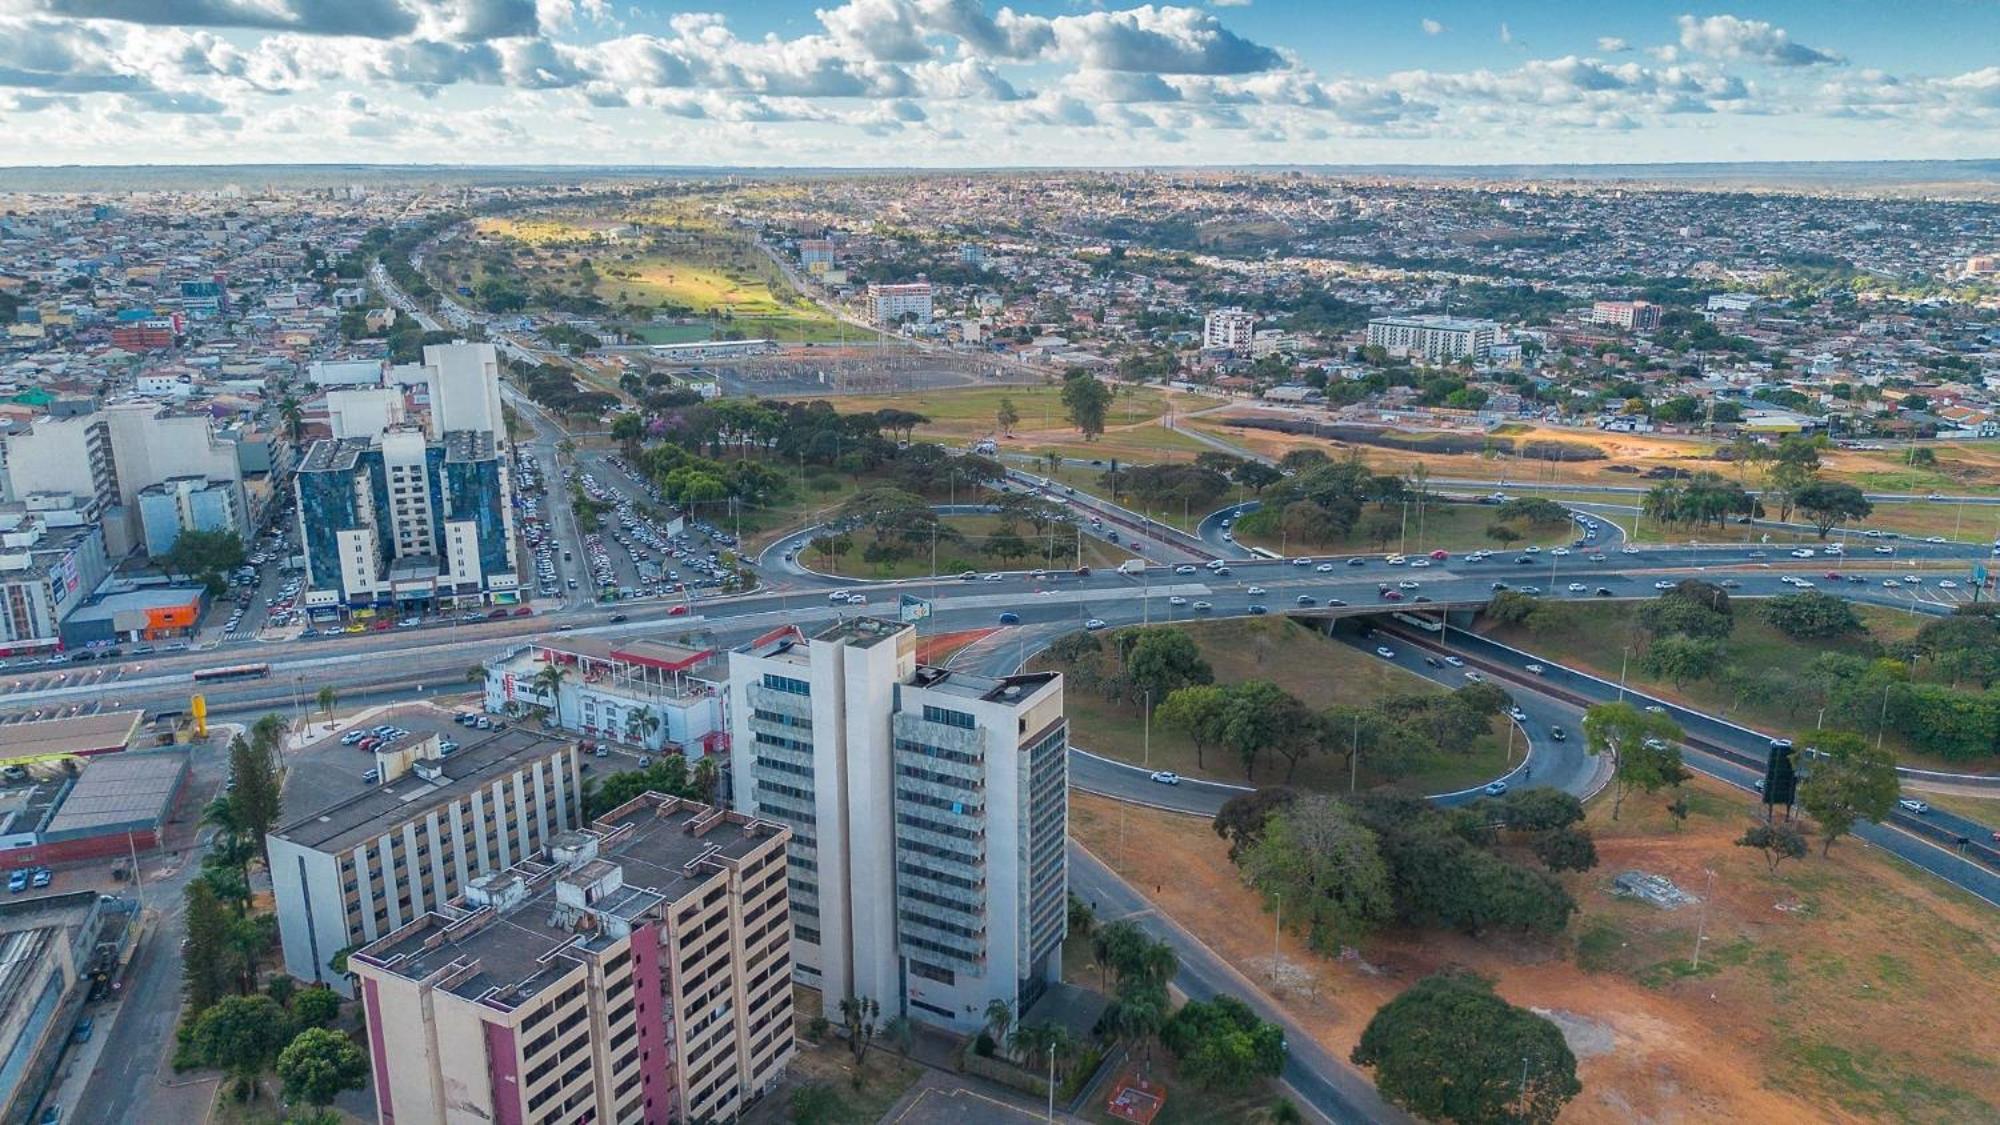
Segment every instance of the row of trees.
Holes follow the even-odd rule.
[[[199,875],[188,883],[184,898],[187,938],[180,954],[186,1001],[175,1065],[215,1067],[235,1078],[238,1100],[254,1099],[260,1078],[275,1067],[291,1102],[323,1108],[342,1090],[360,1088],[368,1069],[366,1055],[344,1035],[329,1029],[341,1010],[339,998],[324,986],[295,991],[291,978],[281,975],[263,987],[262,971],[276,939],[276,916],[253,912],[250,870],[264,855],[264,842],[281,812],[280,749],[287,730],[283,717],[267,714],[229,744],[231,788],[204,808],[202,821],[216,832]],[[321,707],[331,708],[333,695],[322,689]]]
[[[1421,481],[1413,485],[1397,475],[1373,473],[1352,450],[1347,458],[1336,462],[1317,449],[1295,450],[1280,461],[1281,479],[1267,487],[1263,507],[1237,521],[1239,533],[1283,538],[1299,544],[1321,546],[1338,542],[1357,532],[1379,543],[1386,543],[1400,534],[1404,522],[1396,509],[1407,499],[1422,499],[1426,491]],[[1370,504],[1375,510],[1363,517]]]

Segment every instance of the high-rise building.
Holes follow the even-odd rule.
[[[1497,341],[1498,326],[1494,321],[1441,315],[1418,315],[1375,318],[1367,323],[1367,344],[1384,348],[1393,354],[1417,356],[1435,361],[1463,358],[1483,359]]]
[[[199,477],[190,476],[173,478],[140,490],[137,499],[145,550],[149,556],[160,557],[171,551],[183,531],[240,532],[246,523],[237,505],[241,502],[241,490],[231,481],[212,481]]]
[[[735,807],[792,827],[793,953],[800,981],[819,987],[829,1006],[850,995],[875,999],[885,1012],[958,1031],[976,1031],[993,999],[1023,1010],[1060,974],[1060,947],[1066,928],[1067,728],[1059,673],[991,677],[918,665],[914,626],[864,617],[839,620],[811,635],[787,626],[732,651],[730,666],[732,783]]]
[[[307,563],[305,602],[308,609],[329,608],[463,606],[518,601],[519,579],[510,469],[491,432],[449,431],[438,441],[426,441],[422,431],[407,427],[389,430],[374,440],[356,437],[314,442],[295,476],[300,537]]]
[[[933,314],[933,287],[928,281],[902,284],[870,284],[868,291],[874,324],[883,327],[894,327],[908,320],[918,325],[929,325]]]
[[[499,385],[498,358],[493,344],[456,342],[451,344],[426,346],[423,350],[423,368],[428,382],[431,416],[431,436],[437,438],[456,430],[492,434],[494,441],[504,447],[506,436]]]
[[[1255,326],[1255,315],[1240,308],[1231,307],[1213,310],[1207,314],[1204,324],[1203,348],[1234,350],[1247,350],[1252,346]]]
[[[556,835],[545,852],[468,882],[462,899],[435,908],[351,955],[347,964],[360,979],[380,1119],[397,1123],[649,1123],[728,1121],[773,1087],[795,1050],[785,855],[789,834],[782,825],[651,792],[635,798],[586,828]]]
[[[181,478],[198,478],[234,495],[221,501],[235,521],[229,530],[245,533],[247,512],[237,447],[217,435],[212,419],[206,412],[181,412],[158,402],[129,402],[94,410],[38,416],[28,429],[5,436],[6,498],[17,499],[32,493],[63,493],[95,501],[105,523],[105,548],[116,557],[145,544],[139,495],[145,489]]]
[[[1644,301],[1614,301],[1602,300],[1594,302],[1590,317],[1592,324],[1613,326],[1632,331],[1648,331],[1659,328],[1661,311],[1657,305]]]
[[[395,932],[462,894],[477,876],[503,870],[544,851],[556,836],[583,825],[580,762],[575,744],[517,728],[465,736],[469,744],[447,755],[442,732],[402,719],[413,734],[373,757],[378,780],[366,781],[345,752],[332,762],[302,761],[288,770],[283,798],[283,825],[266,836],[267,855],[287,972],[304,981],[325,983],[346,994],[347,981],[329,967],[336,953]]]

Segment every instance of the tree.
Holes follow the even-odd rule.
[[[839,1004],[840,1024],[846,1032],[857,1069],[862,1065],[869,1044],[877,1034],[880,1015],[880,1004],[871,998],[859,997],[844,997]]]
[[[1117,637],[1126,679],[1136,696],[1149,696],[1152,705],[1160,705],[1181,688],[1209,684],[1213,679],[1213,670],[1190,635],[1184,630],[1165,627],[1121,631]]]
[[[341,1091],[363,1088],[369,1073],[369,1059],[347,1036],[326,1028],[310,1028],[299,1033],[276,1058],[276,1072],[283,1084],[287,1101],[319,1107],[329,1106]]]
[[[1226,699],[1222,715],[1220,742],[1244,765],[1246,778],[1254,780],[1254,770],[1261,753],[1276,746],[1287,733],[1281,724],[1297,710],[1283,706],[1286,701],[1297,702],[1272,682],[1259,680],[1230,685],[1225,689]]]
[[[1774,874],[1778,866],[1787,859],[1797,859],[1807,855],[1808,847],[1804,834],[1796,825],[1784,822],[1772,823],[1759,822],[1746,829],[1745,833],[1735,841],[1735,845],[1760,850],[1763,854],[1769,870]]]
[[[1576,1060],[1555,1023],[1533,1012],[1513,1006],[1493,993],[1489,982],[1462,971],[1448,970],[1423,979],[1376,1011],[1350,1058],[1355,1064],[1374,1068],[1377,1087],[1386,1099],[1423,1118],[1466,1125],[1547,1125],[1583,1089],[1576,1076]]]
[[[1551,871],[1586,871],[1596,867],[1597,857],[1593,838],[1587,830],[1571,827],[1564,827],[1536,834],[1529,845],[1536,857]]]
[[[608,434],[623,445],[625,455],[628,460],[636,457],[646,432],[644,419],[638,412],[624,411],[613,417]]]
[[[1247,460],[1233,468],[1232,476],[1240,484],[1251,489],[1254,494],[1261,495],[1264,489],[1284,479],[1281,471],[1261,461]]]
[[[320,686],[316,694],[316,702],[319,709],[323,714],[330,717],[338,700],[338,692],[331,684]]]
[[[1066,377],[1060,393],[1068,418],[1089,441],[1102,434],[1113,393],[1107,385],[1088,372],[1076,371]]]
[[[1213,819],[1212,826],[1217,835],[1230,842],[1229,858],[1233,863],[1240,862],[1242,854],[1261,840],[1271,817],[1287,808],[1299,796],[1294,790],[1284,787],[1266,787],[1234,797],[1224,802]]]
[[[1011,1004],[1003,998],[995,998],[989,1002],[984,1012],[985,1026],[995,1043],[1006,1043],[1008,1039],[1008,1031],[1013,1022],[1014,1013]]]
[[[1228,695],[1225,688],[1211,684],[1202,684],[1182,687],[1170,692],[1159,705],[1155,716],[1170,729],[1179,730],[1189,738],[1196,750],[1198,767],[1205,769],[1204,751],[1206,747],[1222,741]]]
[[[1011,435],[1014,428],[1021,419],[1020,413],[1010,397],[1003,396],[999,401],[996,413],[996,420],[999,430],[1004,434]]]
[[[245,1086],[253,1086],[258,1077],[269,1068],[286,1042],[290,1021],[283,1009],[267,995],[226,996],[202,1012],[191,1028],[191,1044],[202,1063],[225,1071]]]
[[[1819,733],[1810,767],[1798,788],[1799,804],[1818,824],[1823,840],[1823,856],[1828,854],[1835,839],[1850,832],[1857,821],[1880,823],[1895,807],[1900,791],[1894,755],[1885,748],[1879,749],[1853,732],[1837,731]]]
[[[1776,597],[1765,601],[1757,610],[1766,622],[1793,639],[1803,640],[1857,634],[1864,631],[1865,627],[1848,599],[1829,595],[1815,590],[1805,590],[1798,593]]]
[[[297,398],[287,394],[278,404],[277,411],[281,423],[291,443],[296,447],[301,443],[304,430],[304,422],[303,409]]]
[[[1678,689],[1688,680],[1708,678],[1720,666],[1723,653],[1716,641],[1671,633],[1657,638],[1641,657],[1641,666],[1650,673],[1667,676]]]
[[[228,995],[236,976],[234,953],[229,942],[230,919],[228,912],[207,881],[195,878],[184,891],[186,943],[181,952],[182,974],[190,1013],[199,1014]]]
[[[1388,918],[1391,913],[1388,876],[1374,833],[1355,819],[1348,806],[1336,798],[1315,795],[1301,797],[1269,817],[1261,837],[1242,854],[1241,862],[1246,878],[1281,909],[1290,908],[1285,917],[1304,932],[1312,948],[1329,954]]]
[[[242,565],[245,554],[241,538],[233,531],[184,530],[179,533],[172,546],[158,562],[169,576],[195,577],[208,581],[212,589],[221,582],[221,575]]]
[[[1285,1055],[1283,1032],[1278,1026],[1261,1020],[1242,1000],[1224,993],[1208,1001],[1191,1001],[1181,1007],[1160,1031],[1163,1044],[1177,1057],[1180,1074],[1202,1088],[1239,1091],[1259,1079],[1275,1077],[1282,1071]]]
[[[324,1027],[330,1025],[338,1018],[341,1005],[340,997],[330,988],[323,985],[316,985],[296,991],[293,995],[290,1006],[294,1020],[302,1028]]]
[[[253,741],[247,743],[240,735],[230,743],[230,775],[237,785],[229,797],[245,841],[255,854],[262,851],[265,837],[281,813],[281,786],[277,776],[272,752],[253,730]]]
[[[1587,752],[1594,756],[1608,755],[1613,763],[1614,806],[1613,819],[1618,819],[1627,793],[1634,788],[1650,793],[1678,784],[1688,776],[1674,743],[1685,737],[1679,727],[1664,715],[1643,711],[1629,703],[1615,702],[1590,706],[1583,719]]]
[[[1820,539],[1825,540],[1832,528],[1850,521],[1866,519],[1873,512],[1873,505],[1859,488],[1851,484],[1837,482],[1815,481],[1797,490],[1791,497],[1798,508],[1816,528]]]

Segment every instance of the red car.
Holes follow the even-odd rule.
[[[525,606],[521,606],[512,611],[512,616],[517,617],[521,617],[530,616],[533,612],[531,607]]]
[[[1399,601],[1403,600],[1403,596],[1401,592],[1397,590],[1389,590],[1381,592],[1381,596],[1384,600],[1395,601]]]
[[[389,619],[383,618],[374,621],[369,627],[373,631],[386,631],[392,627],[393,623]]]
[[[1841,575],[1837,572],[1829,571],[1824,574],[1824,578],[1828,580],[1837,581],[1841,580]]]
[[[486,615],[488,619],[502,619],[510,615],[506,609],[501,608],[493,610]]]
[[[1429,557],[1440,562],[1446,560],[1450,557],[1447,551],[1440,549],[1432,551]]]
[[[688,607],[684,604],[673,606],[669,611],[669,616],[682,616],[688,614]]]

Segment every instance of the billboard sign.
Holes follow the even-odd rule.
[[[932,605],[930,601],[907,594],[902,594],[899,601],[899,617],[903,623],[915,623],[928,619],[932,613]]]

